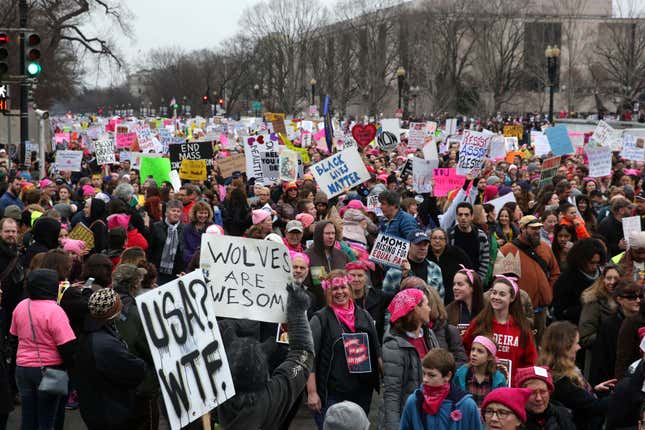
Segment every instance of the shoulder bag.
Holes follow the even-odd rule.
[[[31,299],[28,303],[28,311],[32,335],[32,338],[36,346],[38,358],[42,374],[42,378],[38,388],[38,392],[54,395],[66,396],[68,393],[68,388],[69,378],[67,372],[64,370],[43,366],[35,334],[30,308]]]

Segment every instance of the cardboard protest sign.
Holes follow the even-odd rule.
[[[542,165],[542,170],[541,170],[539,186],[541,187],[553,178],[557,173],[558,167],[559,169],[561,157],[552,157],[545,160]]]
[[[418,193],[430,193],[432,189],[433,169],[433,163],[431,161],[415,157],[412,159],[413,173],[413,190]]]
[[[169,175],[171,168],[170,161],[166,158],[155,158],[144,156],[141,158],[140,173],[140,180],[142,185],[150,175],[160,187],[164,181],[170,181],[170,177]]]
[[[79,172],[81,171],[81,167],[83,155],[83,151],[65,150],[57,150],[56,155],[55,162],[57,171],[64,171]]]
[[[298,176],[298,165],[299,167],[298,158],[298,153],[287,149],[285,149],[280,153],[279,158],[279,180],[287,182],[291,182],[296,180]]]
[[[382,233],[379,233],[369,257],[370,260],[383,265],[400,268],[402,263],[407,259],[410,245],[409,241],[393,236]]]
[[[507,203],[512,202],[516,202],[516,200],[515,196],[513,192],[510,192],[502,196],[492,200],[490,200],[486,203],[493,205],[495,208],[496,213],[499,213],[499,210]]]
[[[477,176],[485,161],[486,156],[488,152],[488,146],[493,136],[482,133],[469,130],[464,131],[459,151],[459,157],[457,169],[457,173],[461,175],[466,175],[472,172],[474,176]]]
[[[519,140],[518,141],[523,139],[523,135],[524,129],[523,125],[504,125],[503,128],[503,136],[506,137],[515,137]]]
[[[214,311],[217,316],[223,317],[238,318],[277,323],[286,322],[287,285],[292,279],[292,272],[290,255],[285,245],[271,241],[225,236],[216,236],[204,234],[202,238],[200,260],[200,267],[205,271],[209,289],[215,301]]]
[[[593,140],[602,146],[607,146],[607,140],[614,131],[614,129],[607,123],[603,120],[600,120],[597,125],[590,139]]]
[[[264,151],[260,153],[260,159],[262,170],[262,175],[263,183],[265,184],[277,182],[279,179],[280,173],[279,166],[280,158],[279,151],[275,150]]]
[[[638,215],[635,216],[622,218],[622,226],[625,240],[629,248],[629,239],[632,234],[636,233],[641,231],[641,217]]]
[[[421,122],[417,123],[410,123],[408,135],[408,148],[416,150],[417,149],[423,147],[426,139],[427,130],[426,123]]]
[[[94,143],[94,150],[96,157],[96,161],[98,165],[102,165],[111,164],[116,162],[114,143],[113,139],[102,139]]]
[[[181,166],[181,161],[185,159],[192,160],[206,160],[206,165],[208,169],[213,168],[213,159],[214,155],[213,146],[211,141],[206,141],[202,142],[194,142],[179,144],[171,144],[169,147],[170,160],[172,169],[179,170]]]
[[[274,132],[277,133],[281,133],[286,135],[287,131],[286,132],[285,121],[286,115],[283,113],[277,113],[265,112],[264,116],[265,116],[266,121],[272,123]]]
[[[93,249],[95,244],[93,232],[82,222],[78,222],[74,228],[69,233],[68,238],[76,240],[82,240],[85,244],[85,249],[89,251]]]
[[[621,153],[621,157],[628,160],[637,161],[641,161],[645,160],[645,140],[643,137],[639,137],[628,134],[623,135],[623,145]]]
[[[178,430],[207,413],[236,395],[226,354],[216,318],[216,302],[203,277],[201,270],[196,270],[175,280],[136,297],[136,303],[154,363],[154,369],[159,382],[171,429]]]
[[[380,149],[384,151],[390,151],[396,148],[399,142],[400,134],[400,126],[398,118],[391,118],[389,119],[382,119],[380,123],[381,123],[381,132],[377,138],[377,143]]]
[[[317,183],[322,191],[330,198],[343,193],[346,188],[352,188],[368,180],[370,176],[356,148],[351,148],[337,153],[317,163],[310,168]]]
[[[607,146],[594,146],[589,144],[584,148],[588,158],[589,176],[593,178],[607,176],[611,174],[612,157],[611,148]]]
[[[181,163],[179,174],[181,179],[192,180],[206,180],[207,176],[206,164],[206,160],[192,160],[184,159]]]
[[[235,171],[244,172],[246,171],[246,159],[244,154],[237,154],[224,158],[218,159],[217,162],[219,168],[221,176],[225,178],[230,177]]]
[[[116,147],[119,149],[130,149],[135,143],[137,138],[137,134],[133,132],[129,133],[116,133]]]
[[[457,175],[455,168],[438,168],[433,170],[434,184],[433,191],[433,195],[437,197],[442,197],[447,196],[449,192],[455,189],[461,188],[466,180],[466,176],[462,175]]]
[[[560,156],[575,153],[565,125],[561,124],[556,126],[547,128],[545,132],[553,155]]]

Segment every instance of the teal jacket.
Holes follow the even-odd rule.
[[[462,389],[466,391],[466,376],[468,371],[468,367],[465,363],[456,371],[453,379],[453,383]],[[493,374],[492,383],[492,389],[503,387],[507,387],[507,381],[504,375],[498,370]]]

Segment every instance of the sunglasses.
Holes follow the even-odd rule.
[[[642,297],[641,295],[633,294],[628,294],[626,295],[622,295],[619,297],[629,300],[635,300],[642,299]]]

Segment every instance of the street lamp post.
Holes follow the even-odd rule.
[[[402,95],[404,83],[405,79],[406,71],[403,67],[399,67],[396,71],[397,80],[398,84],[398,109],[401,109],[402,105]]]
[[[553,124],[554,116],[553,118],[554,106],[554,92],[556,83],[557,63],[558,59],[560,55],[560,50],[557,46],[553,46],[553,47],[549,45],[545,51],[545,56],[547,60],[547,68],[549,83],[549,121]]]
[[[317,83],[316,79],[312,78],[309,83],[310,83],[311,87],[311,105],[315,105],[315,88]]]
[[[411,96],[413,100],[414,104],[413,109],[414,107],[414,111],[413,114],[416,118],[417,112],[417,99],[420,89],[418,86],[412,86],[410,89]]]
[[[254,101],[253,105],[254,109],[254,117],[257,118],[259,114],[259,110],[258,106],[260,105],[260,88],[259,84],[255,84],[253,87],[254,93]]]

